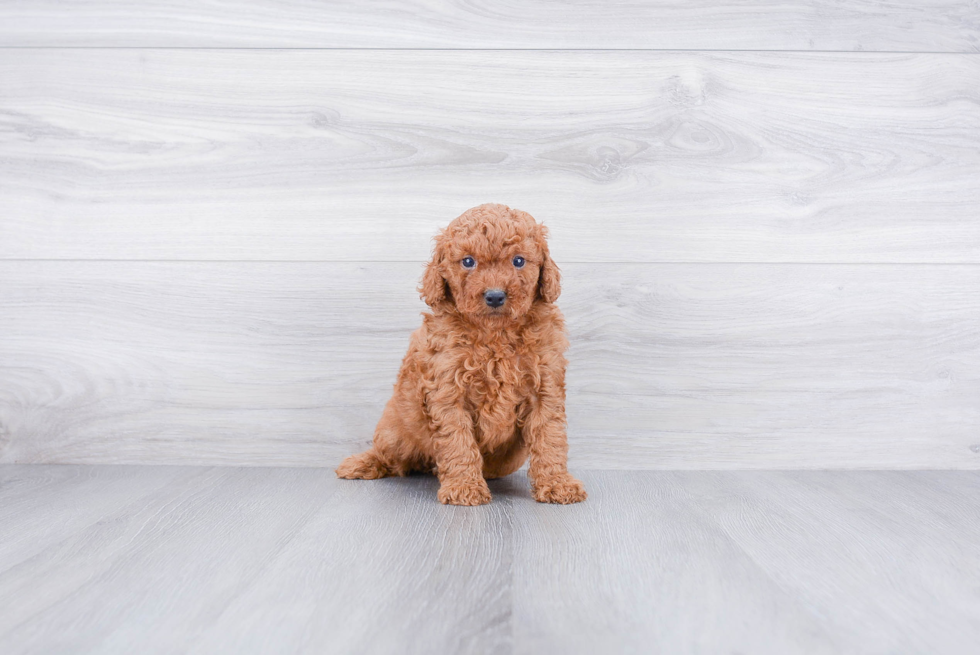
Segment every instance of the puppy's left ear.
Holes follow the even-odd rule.
[[[540,269],[538,285],[538,290],[539,296],[545,303],[554,303],[559,297],[561,290],[561,277],[559,269],[552,259],[546,242],[547,230],[543,225],[539,227],[537,242],[543,255],[543,262]]]
[[[539,294],[542,300],[547,303],[553,303],[558,299],[561,289],[560,284],[561,278],[559,269],[549,255],[546,255],[540,270],[538,288]]]

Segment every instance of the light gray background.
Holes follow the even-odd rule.
[[[553,254],[564,273],[563,307],[571,335],[568,403],[572,466],[594,468],[980,468],[980,10],[975,2],[726,3],[475,3],[123,2],[0,2],[0,462],[331,466],[369,441],[422,306],[414,290],[435,231],[470,206],[493,200],[526,210],[551,227]]]

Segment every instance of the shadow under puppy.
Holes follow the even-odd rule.
[[[554,303],[560,294],[560,272],[548,254],[547,230],[526,213],[497,204],[485,204],[464,212],[435,238],[434,256],[425,270],[419,291],[432,312],[423,314],[423,325],[413,333],[393,391],[375,431],[372,448],[344,460],[336,471],[340,478],[365,479],[405,475],[413,471],[435,472],[440,482],[438,499],[445,504],[480,505],[492,500],[486,479],[505,476],[519,469],[530,456],[529,471],[534,499],[541,502],[578,503],[587,497],[582,483],[568,474],[565,404],[566,339],[562,314]]]

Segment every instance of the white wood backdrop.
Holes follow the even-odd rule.
[[[922,467],[980,468],[980,17],[977,3],[728,3],[411,3],[246,3],[0,2],[0,461],[330,465],[368,441],[421,308],[414,288],[434,232],[467,207],[492,200],[528,210],[551,227],[554,254],[566,273],[562,300],[572,336],[568,402],[573,465],[608,468]]]
[[[490,200],[525,209],[552,226],[557,261],[980,262],[980,55],[725,53],[108,50],[20,49],[3,51],[4,180],[0,200],[7,208],[0,250],[5,258],[421,261],[429,255],[429,236],[466,208]]]
[[[331,0],[325,3],[296,0],[167,0],[89,0],[72,4],[61,0],[1,0],[0,9],[0,45],[13,46],[329,48],[451,48],[595,49],[800,50],[980,52],[980,11],[975,0],[767,0],[562,0]]]

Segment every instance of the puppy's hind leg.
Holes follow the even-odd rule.
[[[336,468],[336,473],[339,478],[350,479],[376,479],[389,476],[393,474],[378,456],[373,448],[362,453],[348,457]]]
[[[394,404],[389,402],[375,431],[372,447],[365,452],[348,457],[339,465],[336,471],[338,477],[348,479],[375,479],[392,476],[406,476],[413,468],[413,452],[408,440],[401,436],[398,429],[400,424]]]

